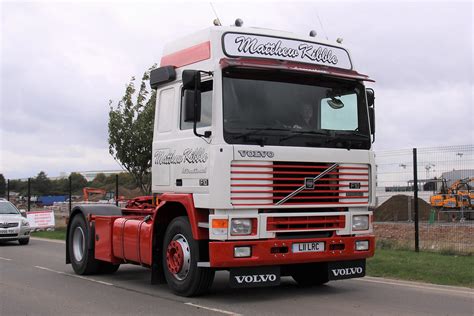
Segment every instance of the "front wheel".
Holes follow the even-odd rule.
[[[183,296],[193,296],[205,293],[212,284],[215,272],[209,268],[202,268],[197,266],[200,256],[199,242],[193,239],[190,223],[187,217],[176,217],[169,225],[165,234],[162,250],[162,262],[166,280],[171,290],[178,295]]]
[[[30,239],[29,236],[28,238],[20,239],[18,241],[20,245],[27,245],[29,243]]]

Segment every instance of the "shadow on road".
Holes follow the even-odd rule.
[[[214,302],[225,303],[239,302],[240,303],[250,303],[266,301],[277,301],[281,299],[301,298],[309,296],[330,296],[353,291],[351,287],[343,287],[333,286],[337,283],[331,283],[322,286],[308,287],[300,287],[293,281],[291,277],[283,277],[280,285],[273,287],[238,289],[230,288],[228,280],[230,274],[226,271],[218,271],[216,275],[213,285],[209,293],[193,300],[204,301],[208,299]],[[150,285],[150,270],[148,269],[136,266],[122,266],[117,273],[112,276],[107,276],[109,281],[123,288],[158,296],[183,301],[189,301],[189,298],[179,298],[171,293],[166,284],[154,285]]]

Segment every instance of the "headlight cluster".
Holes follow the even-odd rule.
[[[367,215],[354,215],[352,218],[352,230],[355,231],[359,231],[368,230],[369,228],[369,216]]]
[[[257,218],[252,219],[246,218],[235,218],[230,220],[230,224],[227,219],[213,219],[211,224],[212,234],[217,235],[227,235],[229,230],[231,236],[246,236],[256,234],[257,230]]]
[[[22,219],[21,224],[23,226],[29,226],[29,224],[28,220],[24,219]]]

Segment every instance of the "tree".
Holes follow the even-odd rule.
[[[106,181],[107,177],[104,173],[98,173],[94,178],[89,184],[92,187],[98,188],[102,188],[104,185]]]
[[[85,187],[87,186],[88,182],[86,178],[82,175],[79,173],[72,172],[70,175],[71,180],[71,184],[72,192],[76,192],[81,190]]]
[[[109,101],[110,108],[108,129],[109,131],[109,153],[134,177],[135,181],[143,194],[149,194],[151,187],[151,177],[150,173],[152,156],[153,127],[156,95],[156,91],[149,92],[147,88],[147,84],[149,80],[150,71],[156,68],[155,64],[143,74],[137,97],[136,96],[135,103],[133,99],[136,92],[135,83],[135,77],[132,77],[125,90],[125,94],[119,102],[116,107],[112,106],[113,101]]]
[[[33,191],[39,194],[40,195],[48,195],[51,189],[51,182],[44,171],[40,171],[37,176],[33,180]]]
[[[6,193],[6,182],[4,177],[3,174],[0,173],[0,197],[4,197]]]

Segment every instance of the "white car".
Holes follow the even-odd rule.
[[[17,240],[21,245],[25,245],[29,243],[30,235],[30,226],[28,221],[14,205],[10,202],[6,200],[0,198],[0,242],[7,241],[13,241]]]

